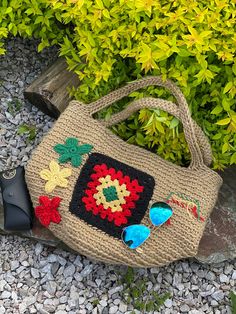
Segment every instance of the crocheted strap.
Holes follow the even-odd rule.
[[[181,91],[173,82],[169,80],[163,81],[161,76],[154,76],[150,77],[146,77],[142,79],[128,83],[127,85],[121,88],[114,91],[107,95],[92,103],[88,107],[89,112],[91,115],[95,113],[128,95],[134,91],[151,85],[155,85],[167,88],[175,97],[177,101],[186,139],[191,153],[192,158],[190,166],[192,168],[199,168],[204,164],[204,160],[196,134],[193,122],[189,110],[188,105],[184,96]],[[163,108],[164,110],[168,110],[168,108]],[[165,103],[162,104],[165,106]]]
[[[182,121],[180,110],[173,102],[157,98],[146,97],[142,99],[136,100],[132,102],[123,110],[113,115],[107,120],[99,120],[104,126],[109,127],[122,121],[126,119],[130,116],[135,112],[141,109],[145,108],[160,109],[166,111],[177,118]],[[208,167],[212,161],[212,156],[210,143],[205,135],[202,130],[194,120],[192,120],[193,125],[195,134],[203,157],[204,162]]]

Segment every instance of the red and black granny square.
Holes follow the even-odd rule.
[[[75,185],[69,209],[72,213],[89,224],[97,228],[114,237],[120,238],[123,228],[129,225],[136,224],[140,224],[144,216],[153,193],[155,182],[153,177],[145,173],[107,156],[97,153],[93,153],[89,157],[82,169]]]

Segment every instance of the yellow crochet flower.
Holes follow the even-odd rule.
[[[60,169],[60,168],[59,164],[55,161],[51,161],[49,165],[49,169],[51,170],[45,169],[43,169],[40,173],[40,177],[43,179],[48,181],[45,186],[45,190],[47,193],[51,193],[55,188],[57,186],[63,187],[67,187],[68,183],[67,177],[71,176],[72,171],[70,168],[66,168]]]

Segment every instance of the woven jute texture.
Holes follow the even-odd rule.
[[[148,77],[141,80],[129,83],[124,87],[113,92],[95,102],[88,105],[73,101],[59,118],[52,129],[35,151],[26,169],[26,179],[34,206],[38,206],[38,196],[47,194],[44,189],[45,181],[41,179],[39,174],[41,170],[47,168],[51,160],[58,160],[58,154],[52,149],[56,144],[64,142],[67,137],[77,137],[81,144],[87,143],[93,145],[93,152],[101,153],[148,174],[155,178],[155,185],[151,202],[164,201],[171,192],[184,194],[192,199],[198,200],[200,204],[201,214],[206,221],[199,221],[187,210],[176,204],[171,204],[174,212],[170,225],[164,225],[160,228],[153,228],[150,237],[142,246],[142,251],[131,250],[125,246],[121,240],[113,237],[83,221],[69,211],[69,206],[76,181],[83,166],[86,162],[88,155],[84,155],[82,165],[78,168],[73,168],[72,175],[69,179],[69,184],[67,188],[57,187],[48,197],[58,196],[62,198],[59,210],[62,220],[60,224],[50,224],[49,229],[59,238],[73,249],[86,256],[103,262],[115,264],[122,264],[139,267],[160,266],[182,258],[195,256],[208,218],[216,202],[218,191],[222,183],[220,176],[208,167],[211,162],[211,152],[209,144],[203,132],[191,118],[186,100],[178,88],[170,81],[163,82],[160,77]],[[112,133],[108,127],[127,118],[130,114],[141,108],[157,108],[162,109],[172,114],[182,121],[185,135],[192,158],[191,165],[187,168],[177,166],[142,148],[127,143]],[[99,121],[93,118],[94,113],[106,107],[137,89],[145,87],[151,85],[163,86],[170,90],[175,97],[178,105],[162,99],[146,98],[135,101],[120,113],[116,114],[108,121]],[[150,226],[148,208],[141,224]],[[62,166],[72,167],[69,163]]]

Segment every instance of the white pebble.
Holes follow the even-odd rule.
[[[171,308],[172,306],[172,300],[171,299],[167,299],[164,303],[164,304],[167,308]]]
[[[219,278],[221,283],[229,283],[229,278],[224,274],[220,274],[220,277]]]

